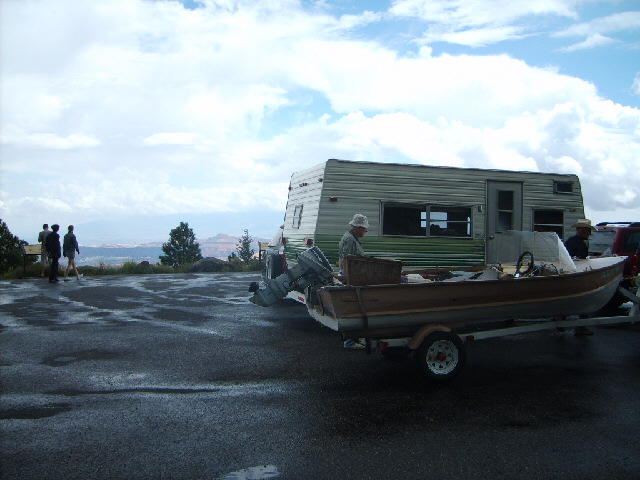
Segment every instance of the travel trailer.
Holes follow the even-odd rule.
[[[275,278],[285,269],[287,262],[296,262],[296,255],[314,246],[319,247],[334,268],[338,269],[338,244],[354,214],[367,215],[370,227],[362,242],[366,255],[385,259],[402,260],[403,270],[478,266],[496,263],[499,259],[500,235],[508,230],[554,232],[562,239],[574,234],[573,224],[585,216],[580,182],[577,175],[429,166],[410,164],[359,162],[330,159],[323,163],[292,175],[283,227],[266,252],[266,278]]]

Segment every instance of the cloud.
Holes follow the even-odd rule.
[[[3,141],[7,144],[18,144],[46,149],[55,149],[66,150],[79,148],[96,147],[100,146],[101,142],[97,139],[91,136],[82,134],[70,134],[65,137],[52,133],[34,133],[30,134],[25,132],[14,132],[14,134],[3,136]]]
[[[631,89],[632,93],[637,96],[640,96],[640,73],[635,76]]]
[[[143,143],[150,146],[165,145],[192,145],[200,142],[200,135],[195,133],[187,132],[162,132],[160,133],[156,133],[144,139]]]
[[[621,12],[611,15],[598,18],[588,22],[584,22],[572,25],[565,29],[555,33],[553,36],[558,37],[585,37],[583,41],[574,44],[560,49],[560,51],[567,52],[590,49],[604,46],[621,41],[612,37],[612,34],[617,34],[628,31],[637,31],[640,27],[640,12]]]
[[[561,37],[601,35],[612,33],[616,33],[630,30],[633,31],[640,28],[640,12],[621,12],[603,17],[596,18],[590,21],[574,24],[561,31],[555,33],[555,36]]]
[[[430,43],[440,41],[473,47],[483,47],[492,44],[508,40],[520,39],[526,36],[523,32],[523,29],[513,26],[503,26],[505,27],[487,28],[477,28],[469,30],[449,32],[437,32],[429,31],[423,38],[424,43]]]
[[[422,0],[398,0],[389,10],[390,15],[401,18],[417,18],[426,24],[427,29],[419,43],[431,43],[441,41],[474,47],[478,47],[519,38],[523,38],[531,33],[532,18],[545,16],[575,18],[577,15],[573,1],[559,1],[535,0],[524,2],[516,2],[505,0],[442,0],[434,3]]]
[[[479,27],[489,25],[505,25],[519,19],[533,15],[553,15],[575,17],[574,2],[569,0],[562,0],[551,2],[544,0],[533,0],[526,2],[513,2],[506,0],[444,0],[437,2],[432,2],[421,0],[397,0],[389,11],[396,16],[405,17],[418,17],[422,20],[451,25],[459,28],[466,27]]]
[[[361,28],[389,28],[387,22],[414,16],[446,26],[441,32],[458,44],[477,45],[531,34],[523,20],[529,15],[575,16],[573,2],[395,2],[390,11],[333,17],[319,2],[309,11],[296,1],[252,2],[202,2],[202,7],[189,11],[176,2],[132,0],[93,2],[24,0],[2,3],[2,34],[2,186],[0,196],[2,214],[26,229],[58,214],[68,215],[68,223],[118,216],[284,211],[290,174],[330,158],[559,172],[581,174],[588,209],[610,211],[619,208],[637,209],[640,110],[602,99],[593,83],[561,73],[557,67],[539,68],[508,54],[436,54],[428,47],[405,51],[363,36]],[[37,43],[35,38],[56,39]]]
[[[585,50],[608,45],[612,43],[616,43],[616,40],[609,37],[604,36],[600,34],[596,33],[588,36],[584,41],[565,47],[561,48],[560,51],[567,52],[571,52],[581,50]]]

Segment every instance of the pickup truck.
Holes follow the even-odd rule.
[[[589,255],[594,256],[607,255],[626,256],[627,258],[624,265],[623,278],[621,286],[631,291],[637,291],[639,266],[640,222],[601,222],[596,225],[596,230],[592,235],[589,241]],[[620,294],[616,294],[608,306],[617,307],[628,300]]]

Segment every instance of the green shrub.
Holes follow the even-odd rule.
[[[179,273],[193,273],[193,264],[191,263],[181,265],[175,268],[168,265],[154,264],[147,262],[142,262],[138,263],[133,261],[126,262],[120,266],[108,265],[101,263],[97,266],[78,266],[78,272],[86,277],[110,275],[166,274]],[[253,259],[245,263],[236,256],[233,256],[228,263],[221,264],[220,268],[215,272],[210,273],[223,272],[261,272],[265,265],[263,260]],[[27,265],[26,271],[23,272],[22,265],[10,271],[0,275],[0,280],[4,280],[39,277],[41,270],[41,263],[33,263]],[[66,265],[61,264],[59,267],[59,276],[63,276]],[[71,271],[69,275],[74,275]]]
[[[16,272],[23,273],[23,264],[32,265],[37,261],[38,257],[34,256],[27,256],[25,261],[22,252],[21,246],[29,243],[20,239],[11,233],[5,222],[0,219],[0,274],[11,275]]]
[[[265,261],[254,258],[247,261],[244,261],[236,255],[233,252],[228,258],[230,269],[230,271],[237,272],[244,272],[261,271],[265,266]]]

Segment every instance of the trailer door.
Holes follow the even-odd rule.
[[[522,193],[522,183],[509,183],[505,182],[489,181],[487,185],[486,244],[486,263],[490,264],[497,262],[496,240],[496,236],[507,230],[522,230],[522,213],[523,208]]]

